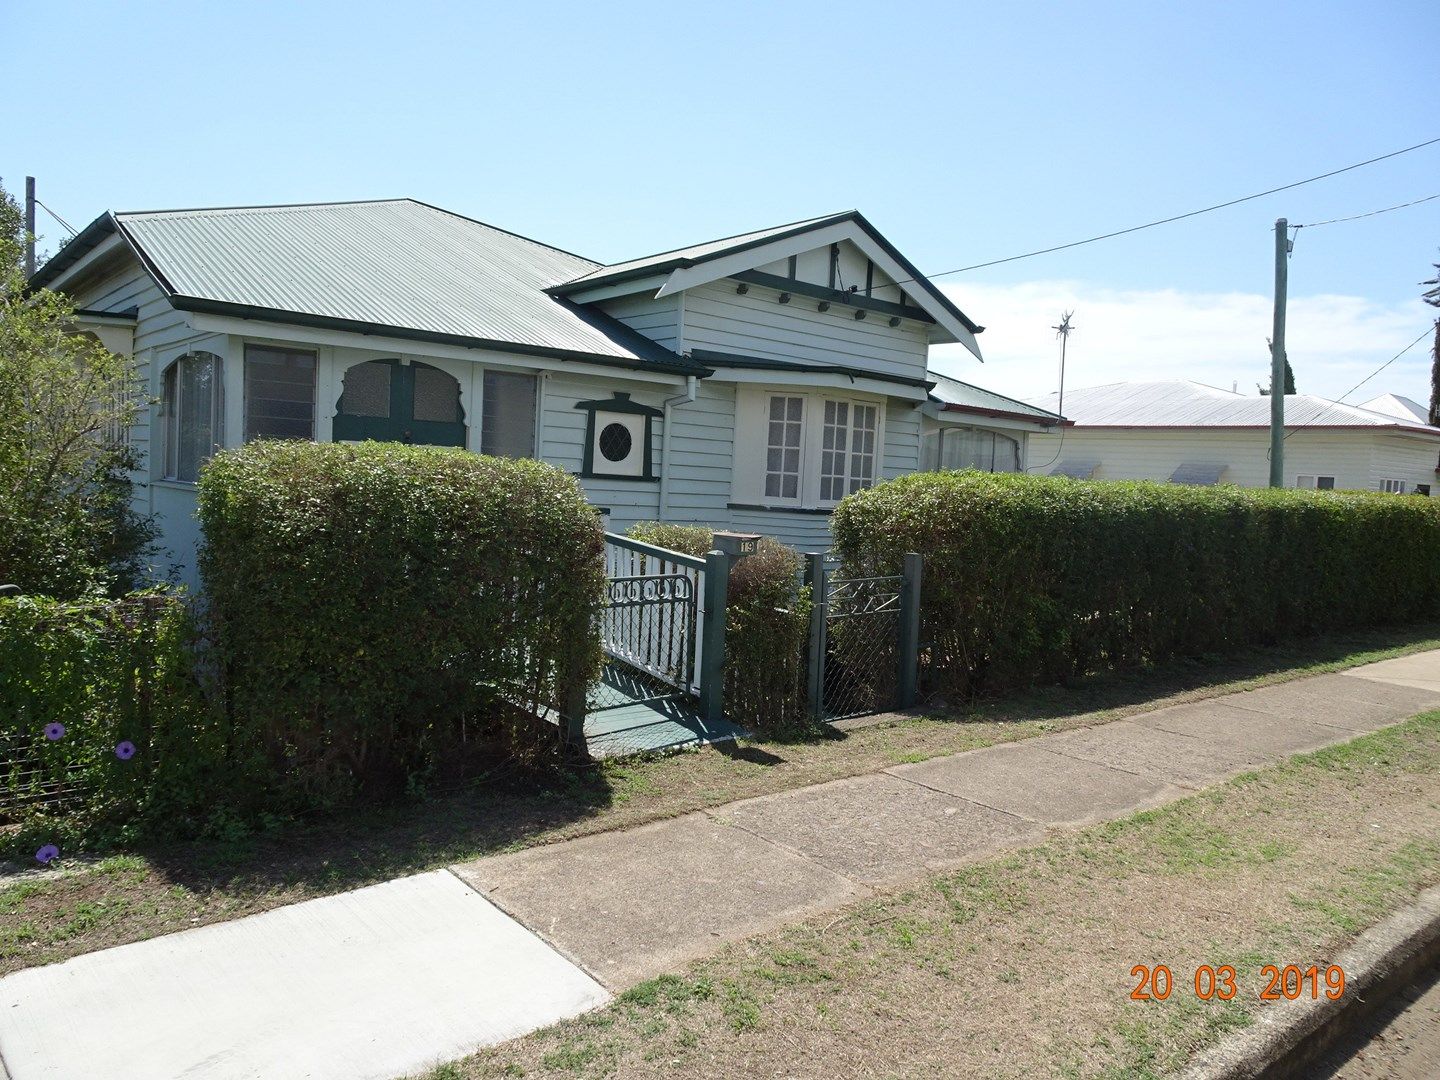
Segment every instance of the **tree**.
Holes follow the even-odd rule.
[[[1297,392],[1295,385],[1294,374],[1288,360],[1288,350],[1284,362],[1284,395],[1293,395]],[[1257,384],[1260,396],[1269,396],[1271,391],[1269,387],[1261,387]],[[1267,345],[1273,346],[1267,338]]]
[[[1431,426],[1440,426],[1440,317],[1436,317],[1432,350],[1431,392],[1428,421]],[[1436,278],[1420,283],[1432,287],[1422,294],[1422,299],[1432,306],[1440,308],[1440,272]],[[1440,263],[1434,264],[1436,270],[1440,271]]]
[[[0,583],[18,584],[23,591],[69,598],[96,592],[120,593],[134,586],[155,533],[151,522],[132,511],[130,472],[140,464],[139,457],[122,439],[141,405],[141,389],[132,360],[111,354],[94,337],[74,331],[74,306],[65,296],[47,289],[30,290],[24,275],[24,222],[17,202],[0,185]]]

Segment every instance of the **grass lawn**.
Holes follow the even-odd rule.
[[[683,972],[641,983],[608,1007],[430,1073],[430,1080],[518,1077],[954,1076],[1147,1078],[1165,1075],[1229,1030],[1249,1024],[1261,1007],[1262,965],[1326,965],[1351,938],[1440,879],[1440,711],[1240,778],[1165,807],[1078,832],[1058,832],[1042,845],[922,881],[911,888],[733,946]],[[1192,988],[1200,964],[1234,966],[1238,992],[1231,1001],[1200,1000]],[[1167,1001],[1131,1001],[1135,964],[1166,964],[1175,975]]]
[[[573,776],[496,776],[463,791],[387,808],[353,810],[343,816],[284,825],[267,835],[226,830],[204,842],[150,848],[88,863],[62,861],[57,870],[12,874],[0,888],[0,974],[115,945],[227,919],[503,850],[635,825],[739,799],[875,771],[898,764],[1117,718],[1134,712],[1440,647],[1440,626],[1312,639],[1282,647],[1095,677],[986,702],[950,715],[897,717],[890,722],[799,742],[755,742],[601,765]]]

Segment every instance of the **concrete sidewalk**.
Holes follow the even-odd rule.
[[[1166,802],[1235,774],[1390,724],[1440,704],[1440,651],[1134,716],[1126,720],[888,769],[883,772],[744,801],[658,823],[499,856],[17,973],[0,980],[0,1058],[14,1080],[87,1076],[125,1078],[382,1078],[413,1072],[593,1008],[621,989],[714,951],[724,942],[780,926],[917,877],[1041,839],[1048,829],[1110,819]]]
[[[1234,775],[1397,722],[1440,704],[1440,651],[1132,716],[1128,719],[892,768],[877,773],[738,802],[642,827],[477,860],[454,868],[457,874],[612,990],[619,991],[712,952],[721,944],[784,925],[923,875],[1041,840],[1048,829],[1108,820],[1161,804]]]

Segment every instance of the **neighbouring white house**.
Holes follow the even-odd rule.
[[[213,451],[257,438],[382,439],[465,447],[480,453],[539,457],[574,473],[614,530],[650,518],[759,532],[812,551],[828,546],[829,513],[843,495],[927,465],[1019,469],[1027,438],[1060,422],[1053,413],[927,373],[930,345],[958,341],[979,360],[978,327],[856,211],[824,216],[608,266],[417,201],[403,200],[103,214],[49,260],[32,280],[75,298],[79,324],[115,351],[133,354],[154,400],[128,437],[146,457],[136,485],[141,510],[155,514],[181,578],[194,583],[195,477]]]
[[[1158,382],[1125,382],[1065,392],[1063,406],[1068,425],[1029,440],[1028,471],[1100,479],[1141,479],[1202,484],[1226,483],[1249,487],[1268,487],[1270,398],[1251,397],[1191,381]],[[1412,417],[1334,402],[1298,393],[1285,398],[1284,474],[1286,487],[1357,490],[1430,495],[1435,488],[1440,457],[1440,430]],[[1033,402],[1041,408],[1058,404],[1057,394]]]
[[[1362,403],[1359,407],[1365,410],[1424,424],[1429,424],[1429,412],[1427,408],[1405,396],[1386,393]]]

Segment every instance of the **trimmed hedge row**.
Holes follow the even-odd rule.
[[[461,774],[470,760],[538,751],[555,743],[527,716],[563,702],[568,687],[597,674],[601,649],[594,629],[603,596],[602,528],[574,478],[542,462],[485,457],[458,450],[369,442],[357,445],[261,441],[216,455],[199,479],[199,514],[205,538],[198,558],[225,696],[239,742],[252,756],[246,771],[264,775],[301,806],[344,799],[357,790],[413,789]]]
[[[762,536],[757,553],[734,563],[728,584],[724,678],[725,713],[728,718],[762,732],[775,733],[803,724],[806,713],[806,649],[810,611],[809,592],[801,587],[802,558],[794,550],[770,538]],[[627,535],[644,542],[701,558],[713,547],[713,530],[707,527],[642,521],[629,529]]]
[[[35,845],[136,836],[143,832],[193,831],[197,824],[188,818],[217,784],[226,743],[216,714],[205,705],[192,665],[193,626],[186,605],[175,596],[143,592],[118,600],[63,602],[46,598],[0,598],[0,821],[23,826],[18,836],[9,836],[6,847],[36,851]]]
[[[904,551],[919,551],[925,558],[922,598],[922,676],[929,691],[954,697],[1176,656],[1190,656],[1320,632],[1414,621],[1440,616],[1440,501],[1392,495],[1205,487],[1137,482],[1079,482],[1063,478],[949,472],[908,475],[845,498],[831,520],[835,546],[849,573],[898,573]]]

